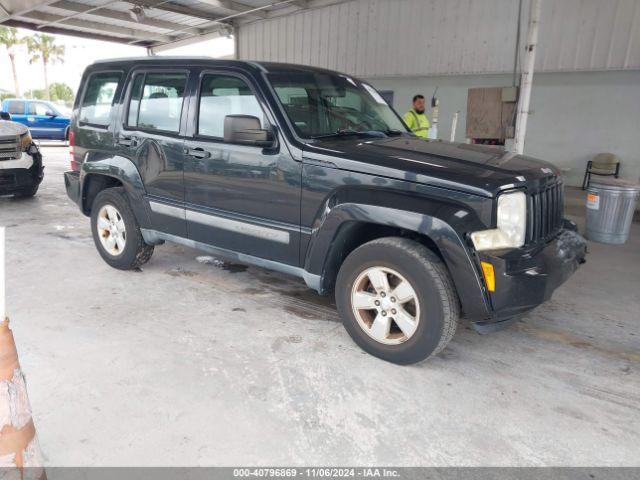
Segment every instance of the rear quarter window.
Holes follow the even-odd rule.
[[[88,79],[81,104],[79,119],[81,123],[99,126],[108,126],[116,92],[122,80],[122,72],[99,72],[91,75]]]

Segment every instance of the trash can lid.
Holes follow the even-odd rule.
[[[589,187],[589,189],[593,188],[606,190],[623,191],[629,191],[640,192],[640,185],[629,181],[618,179],[601,179],[603,180],[592,181]]]

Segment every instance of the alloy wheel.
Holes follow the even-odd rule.
[[[118,256],[122,254],[126,246],[126,230],[124,221],[121,214],[114,206],[108,204],[101,207],[97,217],[97,225],[98,235],[102,246],[106,252],[113,256]]]
[[[420,305],[416,291],[409,281],[396,271],[386,267],[375,266],[364,270],[357,278],[353,285],[351,296],[352,309],[360,327],[372,338],[378,342],[389,345],[395,345],[405,342],[411,338],[417,329],[420,315]]]

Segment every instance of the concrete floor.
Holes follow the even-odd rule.
[[[504,331],[482,337],[463,324],[448,348],[439,357],[416,366],[398,367],[364,354],[344,332],[330,299],[317,297],[295,278],[201,257],[202,253],[172,245],[161,246],[141,272],[122,272],[109,268],[95,252],[88,221],[65,196],[62,175],[69,161],[66,148],[45,147],[46,178],[36,199],[21,201],[0,197],[0,223],[8,226],[8,296],[12,325],[27,378],[35,420],[49,466],[183,465],[640,465],[640,224],[634,224],[630,241],[624,246],[591,245],[587,264],[555,293],[553,300]],[[578,192],[570,193],[569,213],[582,214]]]

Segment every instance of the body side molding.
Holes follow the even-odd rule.
[[[231,218],[229,214],[217,214],[210,211],[206,212],[193,210],[192,209],[170,205],[153,200],[150,200],[149,204],[152,212],[189,221],[240,234],[284,244],[290,244],[290,235],[289,231],[264,225],[257,224],[257,222],[246,221],[239,218]]]
[[[320,286],[320,276],[312,274],[299,267],[294,266],[237,252],[213,246],[178,236],[149,229],[141,229],[142,236],[147,244],[158,244],[163,241],[167,241],[179,244],[237,261],[276,271],[298,277],[303,279],[308,287],[319,292]]]

